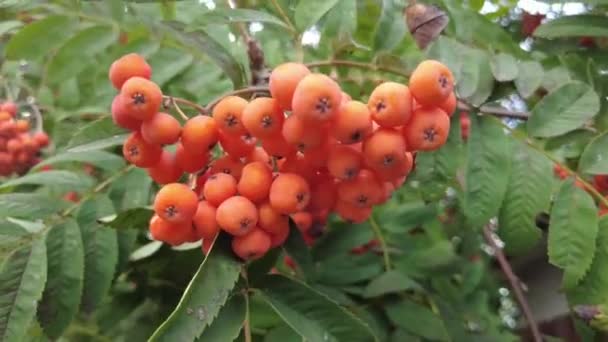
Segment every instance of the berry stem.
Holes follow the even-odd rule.
[[[181,110],[181,109],[179,105],[174,97],[171,97],[170,99],[173,106],[180,116],[186,121],[190,118]]]
[[[369,222],[373,230],[376,237],[379,241],[383,256],[385,270],[387,271],[391,270],[391,261],[386,242],[379,226],[375,219],[373,213],[369,218]]]
[[[287,15],[281,7],[277,0],[271,0],[272,4],[285,24],[286,24],[293,35],[296,35],[297,31],[295,27]]]
[[[206,114],[207,113],[205,107],[202,106],[196,103],[183,98],[168,96],[164,96],[164,99],[168,100],[173,104],[181,104],[189,106],[195,109],[200,113],[202,114]]]
[[[346,60],[342,60],[336,59],[335,60],[321,61],[306,63],[306,66],[310,68],[314,68],[326,66],[346,66],[377,71],[381,71],[390,73],[401,76],[405,78],[409,78],[409,74],[406,71],[394,68],[377,65],[369,63]]]
[[[529,118],[529,114],[525,112],[512,111],[499,107],[485,105],[481,105],[478,110],[484,114],[490,114],[494,116],[511,118],[523,120],[527,120]],[[457,106],[458,109],[466,111],[470,111],[474,109],[474,107],[459,99]]]
[[[266,86],[252,86],[248,87],[231,91],[221,95],[207,104],[207,105],[204,109],[206,113],[210,113],[215,106],[223,99],[226,97],[239,95],[250,94],[258,92],[268,93],[270,89]]]
[[[523,293],[520,280],[513,271],[511,266],[500,247],[498,247],[494,238],[491,224],[486,224],[483,229],[483,234],[485,239],[488,244],[494,251],[494,255],[500,266],[502,271],[508,280],[515,295],[516,299],[520,306],[531,331],[535,342],[543,342],[542,336],[533,315],[529,305]]]

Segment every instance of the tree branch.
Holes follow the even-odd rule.
[[[542,342],[543,340],[537,324],[533,316],[532,312],[523,292],[519,278],[514,273],[511,266],[500,247],[498,247],[494,239],[491,229],[491,224],[487,224],[483,229],[483,234],[486,241],[494,251],[494,255],[500,266],[502,271],[508,280],[515,295],[515,297],[521,309],[531,331],[535,342]]]
[[[478,108],[475,108],[461,100],[459,100],[457,104],[458,109],[466,111],[470,111],[474,109],[478,110],[481,114],[489,114],[494,116],[501,117],[511,118],[523,120],[528,120],[529,114],[525,112],[512,111],[501,107],[490,106],[488,105],[483,105]]]
[[[253,86],[244,88],[228,92],[220,96],[208,103],[204,109],[206,113],[210,113],[215,106],[224,98],[228,96],[248,94],[260,92],[269,93],[269,88],[266,86]]]

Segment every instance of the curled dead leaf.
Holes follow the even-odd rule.
[[[449,19],[446,13],[438,7],[433,5],[428,5],[417,3],[406,7],[405,12],[405,17],[407,24],[409,30],[420,49],[424,49],[433,41],[438,37],[448,24]]]

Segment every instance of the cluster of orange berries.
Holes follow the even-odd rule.
[[[232,245],[234,252],[244,260],[259,258],[271,248],[283,245],[289,233],[290,217],[310,242],[312,222],[323,223],[332,211],[351,222],[363,222],[370,216],[373,206],[386,202],[395,189],[402,185],[413,167],[415,151],[430,151],[441,147],[447,139],[451,116],[456,106],[452,74],[443,64],[432,60],[422,62],[412,74],[409,86],[393,82],[381,83],[372,93],[367,103],[352,100],[334,80],[322,74],[312,73],[304,64],[288,63],[276,67],[271,74],[269,84],[270,97],[259,97],[250,101],[236,96],[223,97],[213,108],[210,116],[198,115],[187,120],[183,126],[170,114],[159,112],[163,98],[161,90],[150,80],[151,68],[140,55],[130,54],[117,59],[110,68],[109,79],[120,92],[111,104],[115,124],[134,132],[124,142],[123,153],[126,160],[139,167],[146,168],[150,177],[163,186],[154,199],[155,216],[150,221],[150,233],[156,239],[174,245],[202,239],[204,251],[221,229],[233,236]],[[195,189],[179,182],[184,173],[197,174]],[[218,142],[221,148],[221,156],[213,160],[210,155]],[[176,143],[174,154],[162,147]]]
[[[9,176],[14,173],[23,174],[39,161],[38,154],[41,148],[48,146],[49,142],[49,138],[47,134],[43,132],[37,132],[32,134],[30,131],[30,124],[28,120],[17,118],[18,111],[18,107],[13,101],[6,101],[0,105],[0,176]]]

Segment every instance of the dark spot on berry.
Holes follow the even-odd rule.
[[[303,193],[298,193],[296,196],[296,198],[298,202],[302,202],[304,200],[305,196],[305,194]]]
[[[222,172],[227,174],[231,174],[231,170],[229,168],[225,168],[221,170],[223,171]]]
[[[145,96],[141,93],[136,93],[132,95],[133,103],[134,104],[136,105],[141,104],[145,104]]]
[[[382,100],[378,102],[375,107],[376,107],[376,112],[380,112],[387,107],[385,103]]]
[[[269,115],[265,115],[261,120],[261,126],[264,128],[268,128],[272,126],[273,125],[273,121],[271,117]]]
[[[350,138],[352,142],[356,142],[362,139],[362,133],[358,130],[351,134]]]
[[[394,162],[394,158],[395,159],[393,155],[385,155],[383,159],[383,164],[386,166],[390,165]]]
[[[346,179],[350,179],[354,178],[356,174],[356,170],[352,168],[350,168],[345,170],[345,177]]]
[[[362,194],[358,196],[357,199],[356,198],[358,204],[364,206],[366,205],[368,201],[368,197]]]
[[[173,217],[177,215],[178,213],[178,212],[177,208],[173,205],[170,205],[166,207],[164,211],[167,216],[169,217]]]
[[[424,136],[424,140],[430,141],[430,142],[434,141],[437,134],[437,133],[434,128],[430,127],[431,128],[426,128],[423,132]]]
[[[137,146],[131,145],[133,146],[129,146],[128,150],[129,156],[135,156],[139,155],[139,148],[138,150]]]
[[[232,114],[228,114],[225,119],[225,123],[227,127],[232,127],[237,125],[238,123],[238,119]]]
[[[327,98],[320,98],[318,102],[316,103],[315,108],[317,111],[323,114],[326,113],[331,110],[332,107],[331,104],[330,100]]]
[[[444,75],[440,75],[439,79],[439,83],[442,88],[446,88],[448,84],[448,80],[446,76]]]
[[[243,218],[240,222],[240,226],[241,230],[244,230],[248,228],[251,224],[251,220],[248,218]]]

